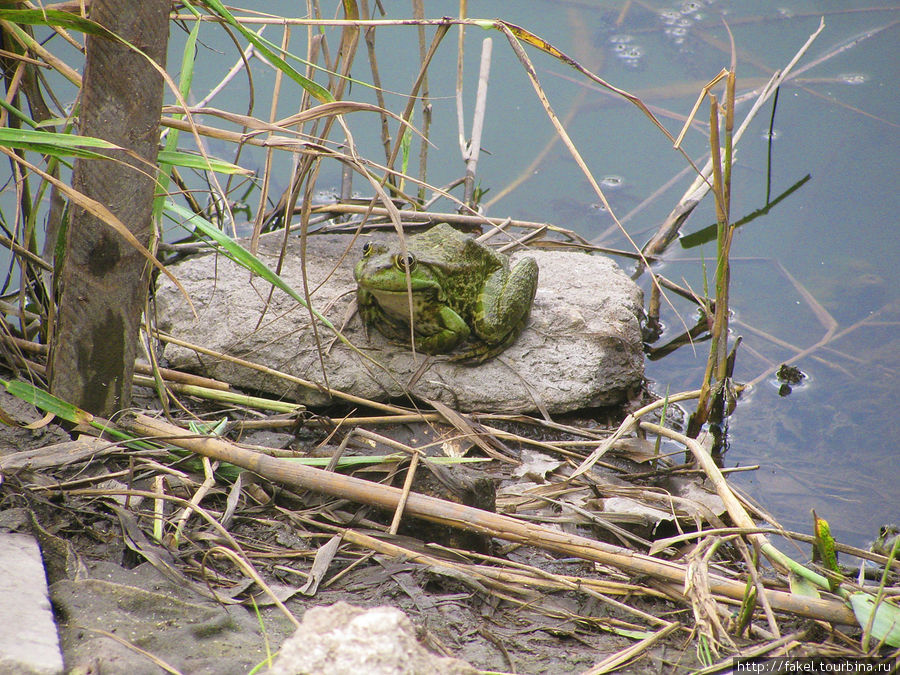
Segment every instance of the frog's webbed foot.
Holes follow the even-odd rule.
[[[465,365],[476,366],[500,354],[515,342],[519,335],[527,320],[527,316],[521,321],[521,325],[516,327],[501,341],[497,343],[490,344],[481,340],[473,340],[463,349],[451,355],[448,360],[451,362],[458,363]]]
[[[488,345],[484,344],[478,347],[469,349],[449,356],[447,361],[468,366],[476,366],[492,358],[502,352],[504,348],[496,349]]]

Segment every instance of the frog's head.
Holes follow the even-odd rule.
[[[402,250],[399,246],[393,247],[377,242],[367,242],[363,249],[363,256],[356,266],[354,272],[355,279],[360,287],[377,295],[392,293],[407,293],[410,288],[414,295],[431,293],[440,294],[441,285],[434,265],[424,260],[413,250]]]

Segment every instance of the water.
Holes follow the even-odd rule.
[[[900,310],[894,272],[898,253],[898,57],[900,11],[841,1],[741,2],[632,2],[609,2],[532,0],[513,3],[483,2],[470,4],[471,17],[501,17],[533,31],[611,83],[642,98],[675,136],[704,84],[731,62],[723,17],[731,27],[737,50],[738,94],[753,90],[789,61],[825,16],[826,27],[797,68],[836,52],[781,89],[770,136],[771,102],[757,117],[739,145],[733,185],[733,220],[748,215],[809,176],[793,193],[736,232],[732,281],[733,335],[743,335],[734,378],[747,383],[787,361],[809,376],[789,396],[780,396],[773,376],[766,377],[742,398],[730,422],[725,466],[760,465],[760,470],[732,478],[789,528],[810,532],[810,507],[829,520],[838,539],[860,546],[875,536],[881,523],[900,520],[900,493],[896,452]],[[522,67],[501,32],[467,29],[465,83],[466,130],[470,129],[481,40],[493,38],[493,60],[478,175],[489,215],[552,222],[606,246],[631,248],[553,130]],[[635,107],[611,95],[564,64],[531,48],[527,49],[552,106],[633,239],[642,245],[655,231],[690,182],[684,159]],[[462,175],[455,110],[456,30],[441,44],[428,77],[433,110],[428,179],[440,186]],[[400,112],[419,64],[414,27],[380,27],[376,30],[380,73],[389,109]],[[702,342],[647,363],[647,374],[659,394],[699,387],[708,346]],[[704,263],[714,260],[714,243],[686,248],[675,242],[656,271],[681,284],[702,290]],[[235,46],[204,25],[195,89],[200,95],[213,86],[236,60]],[[382,161],[378,118],[367,112],[346,117],[362,155]],[[673,308],[664,309],[664,344],[695,320],[694,307],[672,295]],[[239,75],[211,105],[244,114],[248,100],[246,79]],[[254,65],[257,116],[267,120],[272,78],[257,60]],[[714,222],[713,202],[703,203],[684,226],[685,236]],[[691,130],[682,145],[697,162],[707,152],[705,133]],[[294,84],[285,84],[278,115],[294,113],[299,98]],[[279,155],[272,188],[275,195],[285,188],[291,160]],[[339,186],[339,166],[325,164],[318,185],[325,192]],[[173,27],[168,71],[175,74],[181,54],[183,35]],[[458,11],[454,2],[427,2],[427,16],[438,17]],[[372,81],[363,46],[352,70],[358,81]],[[303,53],[306,30],[295,26],[291,43],[294,53]],[[374,101],[372,92],[357,82],[346,97]],[[270,2],[265,11],[295,13],[296,4]],[[242,154],[242,165],[262,169],[260,154]],[[209,151],[229,159],[231,147],[210,141]],[[407,17],[408,4],[387,3],[393,17]],[[280,28],[268,27],[265,36],[280,42]],[[739,122],[750,108],[747,101],[736,110]],[[357,179],[354,189],[367,196],[370,189]],[[329,34],[331,54],[337,47],[336,33]],[[416,170],[416,144],[409,172]],[[706,105],[696,119],[708,120]]]

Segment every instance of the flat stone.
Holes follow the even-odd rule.
[[[63,672],[63,661],[55,622],[49,599],[46,577],[38,543],[30,534],[0,533],[0,641],[0,673],[14,673],[26,675],[49,675]]]
[[[329,319],[369,360],[334,339],[334,334],[318,320],[314,334],[308,311],[280,289],[270,293],[270,285],[219,254],[186,259],[170,268],[191,297],[196,316],[179,290],[163,276],[156,294],[158,326],[164,333],[211,350],[245,359],[308,381],[368,399],[381,400],[409,395],[421,400],[436,400],[462,411],[526,412],[543,409],[551,413],[622,403],[637,391],[643,380],[643,354],[639,318],[642,314],[642,292],[609,258],[578,252],[531,250],[518,252],[511,257],[532,256],[540,267],[540,280],[529,323],[514,344],[498,356],[475,367],[450,361],[444,356],[414,355],[407,347],[392,343],[375,330],[367,334],[358,315],[353,313],[356,286],[352,271],[366,237],[353,241],[349,235],[318,235],[307,237],[306,270],[312,305]],[[334,402],[319,389],[302,385],[169,343],[164,353],[172,367],[197,371],[245,389],[258,390],[313,406]],[[299,238],[289,239],[281,277],[301,295],[304,289]],[[281,236],[263,238],[257,255],[273,270],[276,266],[281,244]]]

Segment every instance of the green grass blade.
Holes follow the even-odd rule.
[[[0,106],[8,112],[14,117],[18,119],[22,122],[33,128],[37,128],[38,124],[26,114],[11,104],[1,98],[0,99]]]
[[[299,73],[283,59],[270,47],[270,43],[242,25],[219,0],[205,0],[204,5],[243,35],[245,39],[253,45],[273,65],[296,82],[318,100],[324,102],[331,102],[335,100],[332,94],[322,86]]]
[[[77,424],[91,425],[94,421],[93,415],[42,390],[27,382],[17,380],[9,381],[0,380],[10,394],[46,412],[51,413],[64,420]]]
[[[56,157],[79,157],[103,160],[106,156],[92,150],[91,148],[106,150],[123,150],[120,146],[105,140],[93,137],[31,129],[19,129],[4,127],[0,129],[0,146],[15,148]],[[223,160],[212,158],[208,161],[200,155],[174,150],[164,150],[159,152],[159,162],[188,168],[228,174],[251,174],[252,171]]]
[[[180,151],[161,150],[158,154],[158,160],[160,164],[165,164],[178,166],[205,171],[214,171],[218,173],[229,174],[240,174],[249,175],[253,173],[252,171],[223,160],[212,158],[207,159],[199,155]]]
[[[167,134],[164,149],[160,152],[159,161],[160,169],[157,188],[153,206],[153,223],[160,223],[170,180],[171,167],[165,160],[165,153],[176,151],[180,130],[172,128]],[[189,34],[184,47],[180,72],[179,92],[182,99],[186,100],[192,84],[195,61],[197,39],[201,23],[198,12],[190,8],[199,17]],[[176,114],[174,119],[182,119],[184,114]]]
[[[110,426],[107,420],[96,417],[90,413],[51,394],[27,382],[17,380],[7,381],[0,379],[0,385],[4,386],[10,394],[46,412],[51,413],[62,419],[72,423],[90,426],[101,431],[106,435],[121,440],[130,441],[127,445],[138,448],[154,448],[159,446],[138,441],[132,441],[133,437]]]
[[[10,147],[22,147],[26,149],[28,145],[41,146],[60,149],[95,148],[114,150],[120,148],[116,144],[98,138],[30,129],[18,129],[3,127],[0,131],[0,144]]]
[[[883,600],[876,605],[874,596],[864,592],[855,592],[850,595],[850,603],[859,625],[863,627],[867,626],[874,612],[871,633],[873,637],[893,647],[900,647],[900,609],[897,605]]]
[[[46,9],[0,9],[0,20],[5,20],[13,23],[25,25],[33,25],[56,26],[115,40],[119,40],[108,29],[90,20],[75,14],[58,10]]]
[[[212,240],[219,246],[221,252],[235,262],[283,291],[303,306],[308,309],[346,345],[366,358],[324,315],[309,306],[305,298],[286,283],[264,263],[237,242],[229,237],[207,220],[185,208],[171,202],[167,202],[165,208],[168,212],[176,214],[180,218],[184,220],[183,227],[193,226],[202,236]]]

